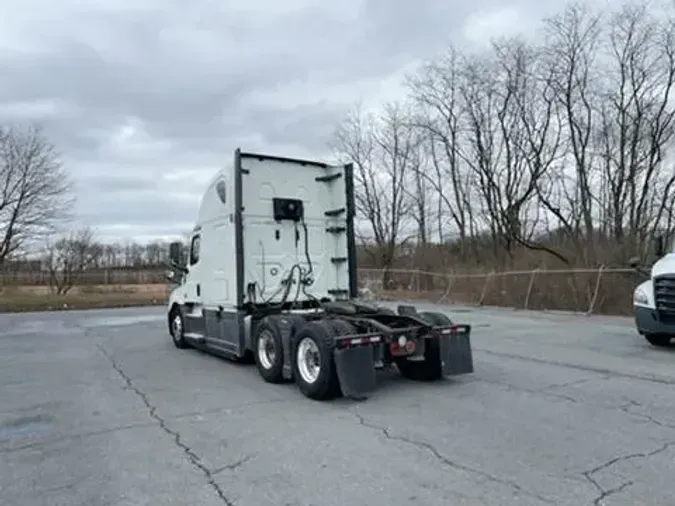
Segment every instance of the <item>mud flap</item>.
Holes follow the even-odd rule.
[[[349,398],[361,400],[366,398],[368,394],[374,390],[376,386],[376,374],[373,359],[373,352],[371,346],[360,346],[355,348],[343,349],[336,349],[334,352],[334,361],[341,389],[344,396]]]
[[[444,375],[449,376],[473,373],[474,369],[472,355],[469,332],[460,332],[462,333],[443,335],[440,339],[440,352],[442,364],[442,370]]]

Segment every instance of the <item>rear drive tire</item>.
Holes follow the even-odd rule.
[[[175,346],[179,349],[184,349],[189,347],[189,345],[185,339],[184,335],[185,329],[183,316],[180,308],[174,307],[171,311],[169,316],[170,326],[170,335]]]
[[[294,379],[300,390],[307,397],[314,400],[327,400],[338,397],[341,393],[333,356],[334,344],[334,329],[327,321],[312,321],[302,326],[295,335],[293,339],[292,367]]]
[[[261,377],[268,383],[280,383],[284,382],[283,371],[283,343],[281,338],[281,334],[274,321],[267,318],[263,318],[256,327],[253,343],[253,351],[256,367]]]
[[[429,382],[439,380],[443,378],[442,365],[440,351],[440,342],[436,339],[425,339],[424,361],[410,361],[405,358],[399,358],[394,361],[402,376],[413,381],[422,381]],[[444,313],[430,312],[423,312],[418,314],[418,317],[434,326],[448,326],[454,324]]]
[[[349,322],[341,319],[330,319],[325,322],[331,327],[335,338],[356,334],[357,332],[356,328]],[[343,394],[337,373],[337,367],[335,371],[336,379],[334,386],[334,391],[330,393],[332,397],[342,397]],[[333,364],[335,361],[333,357]]]
[[[652,345],[658,347],[669,347],[672,336],[665,334],[652,334],[646,333],[644,336],[647,341]]]

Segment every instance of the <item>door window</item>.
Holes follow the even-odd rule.
[[[200,235],[198,234],[192,238],[190,253],[190,265],[194,265],[199,261],[200,239]]]

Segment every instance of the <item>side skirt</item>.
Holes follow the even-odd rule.
[[[186,337],[195,348],[227,358],[242,358],[247,350],[246,335],[246,329],[250,324],[250,318],[245,313],[235,310],[202,308],[197,311],[186,308],[184,315]]]

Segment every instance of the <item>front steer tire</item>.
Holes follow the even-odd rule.
[[[300,391],[307,397],[314,400],[329,400],[340,396],[341,392],[333,355],[335,343],[334,336],[335,331],[329,321],[311,321],[302,326],[294,336],[292,342],[292,360],[293,377]],[[304,352],[308,347],[314,349],[318,354],[318,376],[311,382],[302,371],[301,361],[310,360],[312,354]]]
[[[646,333],[644,336],[647,341],[652,345],[658,347],[669,347],[672,337],[670,335],[664,334]]]
[[[421,381],[426,382],[437,381],[443,378],[443,371],[440,350],[440,343],[438,339],[425,339],[424,346],[424,361],[410,361],[405,358],[399,358],[395,360],[396,365],[403,377],[415,381]],[[436,326],[450,326],[454,324],[445,314],[434,312],[421,312],[417,316],[431,325]]]
[[[185,349],[189,347],[189,345],[184,336],[185,331],[184,318],[181,310],[178,306],[174,306],[171,310],[169,316],[169,331],[173,342],[176,348],[181,349]]]

